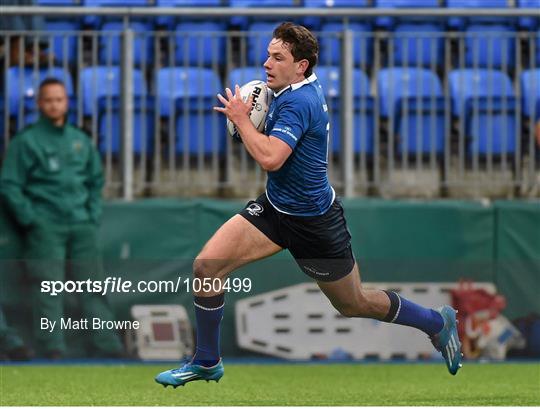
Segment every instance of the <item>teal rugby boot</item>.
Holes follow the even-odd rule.
[[[174,387],[183,386],[189,382],[199,380],[206,380],[207,382],[211,380],[218,382],[224,373],[224,368],[221,358],[218,363],[211,367],[204,367],[200,365],[195,365],[190,362],[181,367],[181,368],[165,371],[159,374],[155,377],[155,381],[165,387],[170,385]]]
[[[448,370],[454,376],[462,366],[461,362],[463,355],[461,352],[461,344],[459,340],[456,315],[457,311],[447,305],[446,305],[436,309],[441,315],[444,321],[444,326],[442,330],[431,338],[431,340],[436,349],[441,352],[444,359],[445,359]]]

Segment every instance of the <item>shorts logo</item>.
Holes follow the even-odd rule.
[[[260,204],[256,203],[251,203],[246,209],[251,216],[259,216],[264,210],[264,209]]]
[[[308,271],[312,273],[313,274],[321,276],[328,276],[329,274],[328,272],[324,273],[319,271],[312,267],[305,265],[303,265],[303,269]]]

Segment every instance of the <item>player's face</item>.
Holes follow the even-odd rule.
[[[51,84],[42,88],[38,100],[38,105],[42,114],[56,124],[62,124],[68,109],[68,101],[65,88],[59,84]]]
[[[275,92],[277,92],[291,84],[303,80],[303,72],[305,71],[305,67],[306,60],[295,62],[288,45],[281,40],[276,39],[272,39],[268,47],[268,57],[266,61],[263,65],[267,74],[267,86]]]

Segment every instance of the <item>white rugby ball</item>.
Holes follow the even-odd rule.
[[[240,93],[243,101],[247,101],[251,95],[253,96],[252,107],[250,113],[250,119],[256,129],[260,132],[264,130],[266,118],[273,95],[272,91],[267,86],[265,82],[260,80],[253,80],[243,85],[240,89]],[[237,139],[241,139],[234,124],[227,118],[227,130],[229,135]]]

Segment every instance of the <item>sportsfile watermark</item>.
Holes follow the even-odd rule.
[[[40,292],[55,296],[67,293],[94,293],[104,296],[108,294],[145,293],[178,293],[182,292],[193,293],[219,293],[223,292],[244,293],[249,293],[252,288],[251,278],[229,277],[224,279],[214,278],[198,278],[178,276],[175,280],[138,280],[134,281],[125,279],[121,277],[107,277],[103,280],[95,280],[91,279],[81,280],[43,280],[40,284]]]

